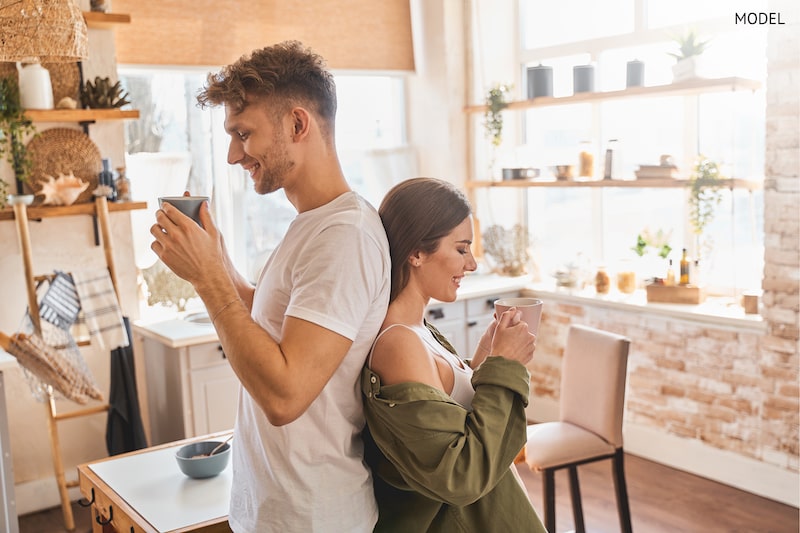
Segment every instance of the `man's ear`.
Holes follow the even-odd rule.
[[[293,123],[292,124],[292,132],[294,140],[298,140],[307,134],[310,122],[310,115],[303,107],[297,107],[292,110],[291,114]]]

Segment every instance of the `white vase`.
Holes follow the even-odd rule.
[[[23,109],[53,109],[53,94],[50,76],[48,70],[37,63],[31,64],[24,67],[18,62],[16,64],[19,78],[20,104]]]
[[[703,61],[701,56],[692,56],[681,60],[680,60],[672,66],[673,78],[673,82],[677,82],[691,79],[702,78],[703,77]]]

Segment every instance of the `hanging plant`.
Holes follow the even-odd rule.
[[[485,101],[487,108],[484,114],[484,127],[486,131],[486,136],[491,140],[493,147],[499,147],[502,142],[503,121],[502,110],[508,106],[507,98],[512,86],[505,84],[497,84],[488,91]]]
[[[27,181],[33,168],[33,164],[24,141],[25,136],[36,132],[33,122],[25,116],[20,100],[19,86],[13,77],[2,77],[0,81],[0,156],[6,159],[11,166],[18,185]],[[5,207],[8,193],[8,183],[0,178],[0,207]]]
[[[701,155],[697,159],[689,182],[690,188],[690,193],[688,201],[690,222],[696,235],[701,235],[706,227],[713,221],[716,213],[716,208],[722,201],[722,191],[724,178],[720,175],[719,164]]]

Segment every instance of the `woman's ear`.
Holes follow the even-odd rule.
[[[418,251],[417,251],[410,255],[408,259],[409,263],[412,267],[417,267],[421,266],[422,262],[422,254]]]

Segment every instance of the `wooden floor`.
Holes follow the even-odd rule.
[[[626,474],[634,532],[642,533],[798,533],[800,529],[800,515],[798,509],[634,456],[626,455]],[[584,465],[579,468],[585,523],[588,533],[618,533],[619,527],[609,460],[593,464]],[[52,509],[19,517],[20,533],[60,533],[65,531],[60,506]],[[557,531],[552,533],[563,533],[573,529],[573,524],[568,481],[565,472],[557,472],[556,477],[556,501]],[[529,491],[534,507],[542,514],[541,476],[519,465],[519,472]],[[89,533],[91,529],[90,511],[74,503],[73,508],[77,533]]]
[[[798,533],[800,529],[800,513],[797,508],[772,501],[707,479],[670,468],[626,453],[625,470],[634,533]],[[620,531],[610,461],[582,465],[578,469],[586,530],[592,533],[616,533]],[[562,533],[574,529],[567,471],[557,471],[556,476],[556,533]],[[520,474],[528,490],[532,503],[543,520],[542,475],[530,471],[525,465],[518,465]]]

